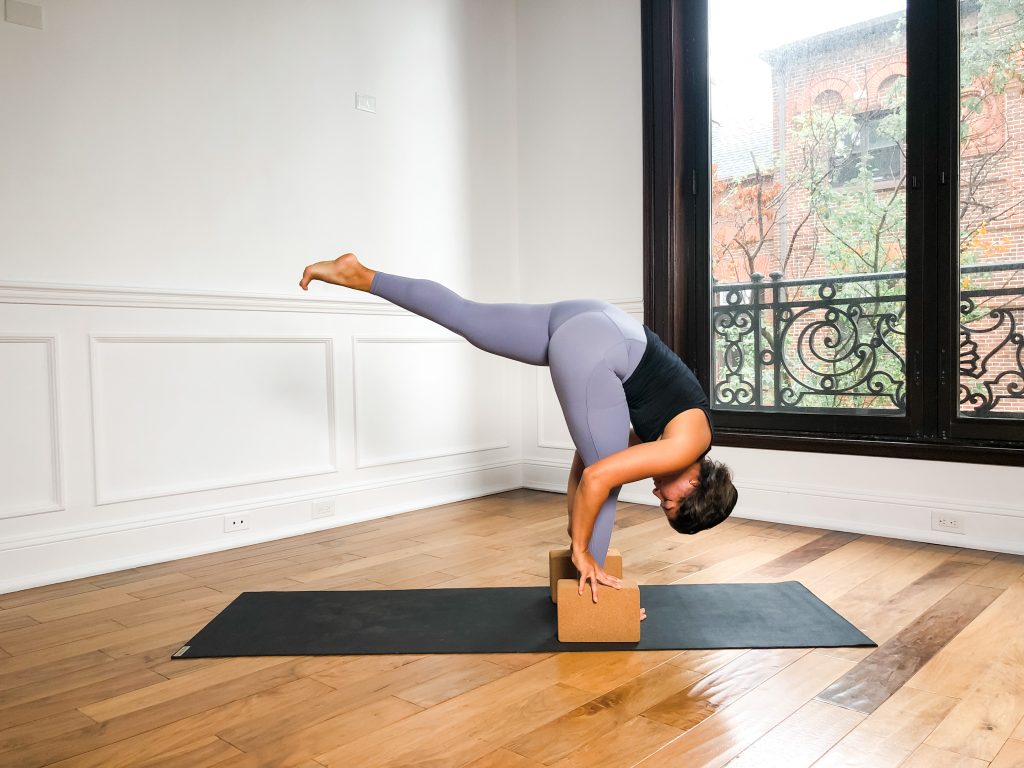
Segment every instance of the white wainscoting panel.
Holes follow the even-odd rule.
[[[57,367],[58,351],[56,335],[0,335],[0,425],[4,425],[0,432],[0,519],[58,511],[64,508],[64,486],[61,457],[62,451]]]
[[[89,336],[95,454],[96,505],[316,475],[336,471],[336,455],[332,342],[331,338],[208,336]]]
[[[510,361],[477,349],[460,337],[387,337],[353,336],[353,377],[356,468],[363,468],[510,447],[510,420],[515,415],[508,412],[508,386],[513,374]]]
[[[537,368],[536,376],[537,420],[537,447],[560,449],[574,451],[575,447],[568,428],[550,376],[550,369],[546,367]]]

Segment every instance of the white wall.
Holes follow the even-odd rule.
[[[444,330],[365,294],[316,283],[307,294],[297,286],[304,265],[352,249],[379,269],[438,279],[475,298],[506,301],[518,295],[516,206],[515,9],[511,2],[412,0],[161,2],[44,0],[44,30],[0,23],[0,424],[0,591],[246,543],[521,486],[521,453],[517,364],[491,357]],[[376,115],[353,109],[356,90],[377,97]],[[335,501],[333,518],[312,519],[313,501]],[[225,534],[223,516],[244,516],[249,530]]]
[[[502,254],[514,253],[514,13],[510,3],[480,3],[469,0],[400,0],[156,2],[46,0],[44,31],[0,22],[0,117],[4,141],[0,144],[3,280],[276,293],[293,291],[297,265],[347,249],[368,254],[392,267],[428,266],[485,293],[505,290],[516,272]],[[377,96],[377,115],[353,109],[356,90]]]
[[[640,18],[638,2],[578,0],[518,0],[519,179],[521,260],[524,294],[538,301],[591,294],[618,303],[642,320],[642,159]],[[731,465],[742,496],[734,515],[1007,552],[1024,552],[1024,468],[733,448],[714,448],[710,456]],[[549,381],[529,370],[524,375],[524,483],[533,488],[564,491],[572,454],[571,442]],[[954,511],[966,515],[966,535],[931,532],[932,511]],[[649,480],[624,487],[620,500],[655,504]],[[524,277],[543,274],[543,281]]]
[[[594,296],[617,302],[634,302],[642,300],[643,212],[642,167],[642,120],[639,0],[517,0],[517,65],[519,172],[519,235],[523,301],[545,302]]]

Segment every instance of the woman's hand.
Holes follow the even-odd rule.
[[[622,585],[621,580],[608,574],[600,568],[588,551],[578,552],[574,550],[571,558],[580,575],[579,595],[583,595],[583,585],[587,579],[591,579],[593,602],[597,602],[597,582],[620,589]],[[640,607],[640,621],[646,620],[646,608]]]
[[[606,573],[596,562],[587,549],[580,551],[573,549],[571,559],[579,574],[579,594],[582,595],[586,581],[590,579],[593,598],[593,602],[597,602],[598,583],[604,584],[620,590],[622,584],[621,580]]]

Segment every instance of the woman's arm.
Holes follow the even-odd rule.
[[[597,461],[585,468],[576,490],[570,529],[572,561],[580,574],[579,593],[582,594],[586,581],[591,581],[593,600],[597,602],[597,583],[603,583],[618,587],[621,581],[605,573],[598,565],[588,550],[598,512],[612,488],[648,477],[654,477],[680,471],[694,463],[706,449],[711,437],[707,419],[700,412],[701,420],[689,419],[686,430],[672,437],[661,436],[660,440],[633,445]]]
[[[576,491],[571,528],[572,549],[574,553],[581,553],[587,550],[599,510],[611,489],[626,483],[679,471],[694,463],[704,451],[710,438],[709,431],[705,421],[703,434],[699,428],[675,437],[634,445],[601,459],[585,468]]]
[[[574,457],[568,482],[567,495],[567,501],[568,523],[567,531],[571,537],[574,502],[577,490],[584,468],[584,463],[578,451],[575,451]]]
[[[573,462],[568,482],[567,495],[568,529],[567,529],[570,539],[572,535],[572,523],[575,498],[580,480],[584,469],[584,463],[578,451],[575,451]],[[633,446],[642,442],[635,432],[632,427],[630,427],[628,440],[629,446]]]
[[[572,539],[572,508],[575,502],[575,496],[580,485],[580,479],[583,475],[584,465],[579,450],[572,455],[572,468],[569,472],[569,483],[566,492],[569,518],[568,531],[569,538]],[[642,441],[633,430],[630,426],[630,445],[636,445]]]

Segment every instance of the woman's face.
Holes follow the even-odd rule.
[[[680,472],[653,477],[654,487],[653,493],[661,500],[661,507],[670,521],[675,518],[677,510],[684,499],[694,492],[699,483],[700,462],[696,462]]]

